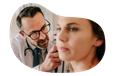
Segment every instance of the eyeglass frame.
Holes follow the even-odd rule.
[[[39,38],[40,36],[40,31],[44,34],[48,33],[51,29],[50,27],[50,22],[47,20],[45,18],[45,21],[49,22],[47,23],[49,24],[45,25],[46,26],[49,26],[49,31],[45,33],[42,31],[42,30],[44,26],[41,28],[40,30],[36,31],[37,33],[38,31],[39,36],[37,38],[33,39],[31,37],[31,36],[34,32],[29,35],[27,35],[22,29],[21,31],[26,35],[32,39],[33,40],[35,40]]]

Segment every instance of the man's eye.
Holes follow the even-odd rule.
[[[30,35],[36,35],[37,32],[34,32]]]
[[[43,29],[47,26],[43,26],[42,29]]]

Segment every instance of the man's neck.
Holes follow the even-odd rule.
[[[42,48],[33,44],[30,42],[29,42],[28,38],[27,41],[29,45],[32,49],[35,49],[36,47],[40,49],[45,49],[47,48]]]

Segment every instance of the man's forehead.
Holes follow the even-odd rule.
[[[41,29],[41,27],[45,24],[45,20],[42,14],[38,12],[39,13],[36,13],[34,17],[23,17],[21,20],[22,25],[22,29],[25,31],[28,30],[28,31],[32,30],[36,30]]]
[[[24,23],[25,25],[25,23],[28,24],[35,22],[41,22],[45,21],[44,17],[43,16],[40,12],[38,12],[32,17],[24,17],[21,19],[22,27]]]
[[[31,20],[39,18],[38,19],[40,18],[41,21],[42,17],[44,19],[43,15],[39,12],[37,12],[33,17],[29,16],[30,17],[22,17],[21,20],[26,19],[27,20]]]

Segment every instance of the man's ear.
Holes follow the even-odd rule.
[[[20,32],[18,33],[24,37],[24,33],[22,31],[18,31]]]
[[[96,39],[96,43],[95,41],[94,46],[98,47],[102,45],[103,44],[103,40],[98,39],[97,41]]]
[[[19,34],[23,36],[21,37],[25,37],[23,38],[27,39],[25,35],[22,31],[19,31]]]

